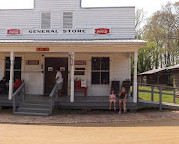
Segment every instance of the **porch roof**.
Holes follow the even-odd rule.
[[[146,41],[133,39],[128,39],[104,40],[58,40],[12,40],[13,39],[9,40],[5,39],[4,40],[0,40],[0,51],[4,51],[9,52],[9,51],[20,52],[26,52],[24,51],[31,52],[35,52],[37,46],[40,47],[49,47],[50,49],[49,53],[50,52],[67,52],[71,51],[78,52],[134,52],[138,50],[140,48],[142,48],[146,46]]]
[[[121,39],[117,40],[118,39],[114,40],[0,40],[0,43],[110,43],[108,44],[112,43],[110,44],[114,43],[127,44],[135,44],[133,43],[137,44],[135,43],[142,44],[146,44],[146,41],[142,40],[132,39]]]

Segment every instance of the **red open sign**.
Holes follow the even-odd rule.
[[[97,28],[99,29],[95,29],[95,34],[109,34],[110,33],[110,29],[106,28]]]
[[[19,29],[9,29],[8,31],[7,29],[7,34],[10,35],[20,35],[21,34],[21,30]]]

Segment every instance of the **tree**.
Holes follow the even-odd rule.
[[[144,30],[143,37],[145,40],[153,42],[157,44],[157,46],[155,50],[152,52],[154,52],[153,55],[155,55],[155,60],[154,57],[150,57],[152,58],[154,62],[153,63],[152,68],[156,68],[173,65],[177,63],[178,55],[178,29],[179,31],[178,15],[176,10],[178,10],[178,3],[173,4],[169,3],[166,4],[166,5],[162,7],[162,10],[154,13],[149,19],[143,30]],[[160,63],[158,63],[158,60],[160,60]],[[158,59],[157,57],[158,55]]]

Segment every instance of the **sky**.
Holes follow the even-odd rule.
[[[145,17],[149,17],[154,12],[160,10],[162,5],[164,5],[169,1],[173,3],[174,2],[179,1],[179,0],[82,0],[82,6],[85,7],[101,7],[106,6],[110,7],[121,6],[134,6],[138,9],[143,9],[144,11]],[[0,9],[32,9],[34,6],[34,0],[0,0]]]

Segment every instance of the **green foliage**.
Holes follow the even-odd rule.
[[[156,60],[158,56],[158,52],[156,52],[156,50],[157,44],[154,42],[148,42],[146,47],[145,48],[141,48],[139,51],[138,62],[138,72],[141,72],[139,73],[150,70],[154,64],[158,65],[158,63],[156,63]]]
[[[146,47],[139,50],[138,59],[138,71],[139,73],[147,71],[151,69],[164,67],[174,65],[179,63],[179,2],[177,2],[173,4],[168,2],[165,6],[163,6],[161,11],[158,11],[153,14],[148,20],[142,31],[143,32],[139,37],[147,41],[148,43]],[[133,65],[132,66],[132,68],[131,72],[133,72]],[[133,59],[132,58],[132,65],[133,64]]]

